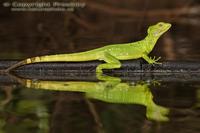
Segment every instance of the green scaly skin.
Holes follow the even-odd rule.
[[[157,41],[163,33],[165,33],[171,26],[171,24],[163,22],[156,23],[158,24],[153,25],[148,28],[148,33],[146,37],[143,40],[135,42],[123,44],[119,44],[109,45],[103,47],[88,51],[84,52],[68,54],[65,54],[51,55],[34,57],[26,59],[16,64],[15,64],[6,70],[6,72],[8,72],[13,69],[22,65],[31,64],[29,63],[46,62],[69,62],[67,61],[74,62],[86,61],[99,60],[103,60],[105,63],[97,66],[96,71],[98,73],[102,73],[102,69],[109,69],[120,68],[121,66],[120,60],[126,60],[142,58],[148,62],[150,64],[159,64],[161,63],[157,62],[160,58],[160,57],[156,59],[155,57],[153,58],[149,57],[148,55],[153,49]]]

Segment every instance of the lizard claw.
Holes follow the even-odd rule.
[[[159,62],[156,62],[162,58],[160,57],[157,58],[157,60],[155,56],[152,58],[151,56],[150,58],[152,62],[152,64],[163,64]]]
[[[161,57],[158,57],[158,58],[154,60],[157,61],[161,59]]]
[[[152,80],[152,85],[155,86],[160,86],[162,84],[160,82],[162,81],[156,80]]]

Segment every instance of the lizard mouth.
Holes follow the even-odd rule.
[[[166,27],[165,25],[166,29],[165,31],[169,30],[171,26],[171,24],[170,23],[166,23]]]
[[[171,24],[169,23],[165,23],[164,28],[163,27],[158,31],[162,34],[169,30],[171,26]]]

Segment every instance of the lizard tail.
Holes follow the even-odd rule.
[[[73,54],[62,54],[54,55],[40,56],[29,58],[21,61],[11,66],[4,71],[7,73],[12,70],[20,66],[33,63],[44,62],[66,62],[73,61],[71,62],[82,61],[87,61],[97,59],[97,57],[95,55],[86,53],[77,53]]]
[[[29,64],[38,62],[42,62],[42,60],[43,62],[42,57],[44,57],[46,56],[42,56],[40,57],[36,57],[28,58],[17,63],[11,66],[5,70],[3,71],[7,73],[16,68],[21,66]]]
[[[22,60],[24,61],[21,61],[11,66],[5,70],[2,70],[6,73],[9,73],[11,70],[23,65],[27,64],[26,60]]]
[[[42,62],[41,61],[40,57],[31,57],[33,58],[28,58],[17,63],[9,67],[5,70],[3,71],[7,73],[16,68],[24,65],[38,62]]]

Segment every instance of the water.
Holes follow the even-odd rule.
[[[55,132],[63,133],[70,132],[85,133],[94,132],[103,133],[101,132],[110,133],[114,132],[119,133],[130,132],[135,133],[142,132],[167,132],[195,133],[199,132],[200,116],[200,83],[190,81],[156,81],[151,79],[146,81],[124,80],[123,81],[113,80],[102,81],[98,80],[93,81],[89,80],[81,81],[75,80],[77,81],[50,81],[34,79],[24,79],[13,76],[5,76],[0,79],[6,79],[1,81],[1,89],[0,97],[1,101],[0,114],[0,131],[3,133],[15,133],[38,132],[42,133]]]

